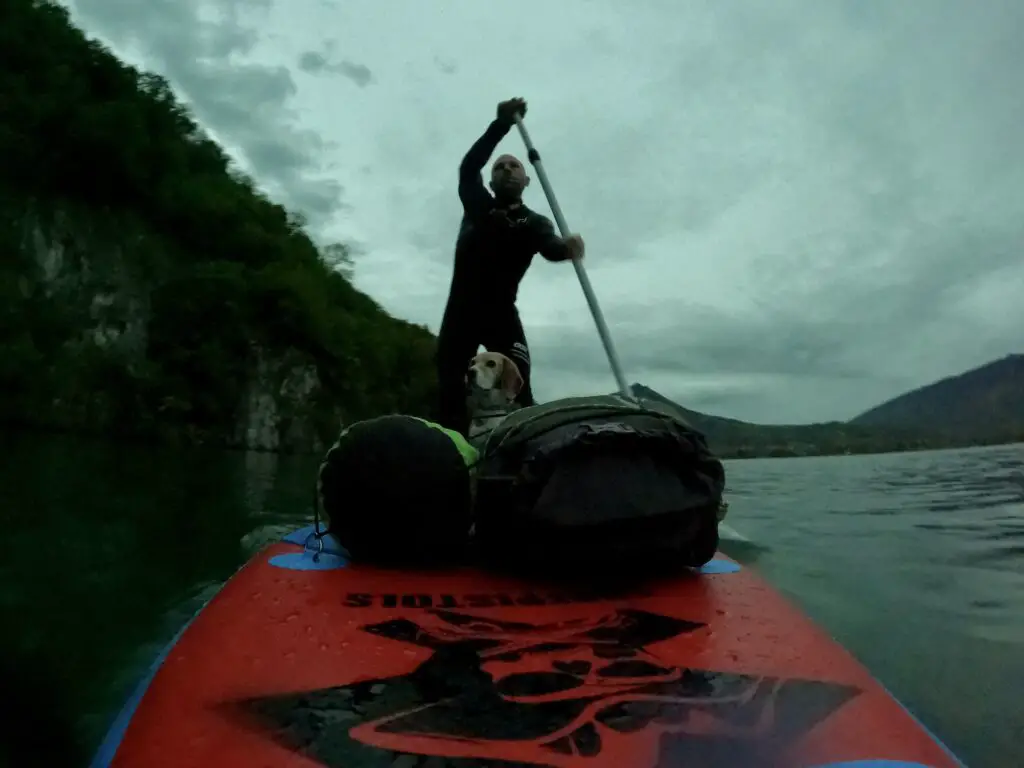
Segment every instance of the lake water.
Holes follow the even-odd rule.
[[[1024,740],[1024,445],[969,450],[873,456],[729,461],[729,523],[756,543],[723,547],[727,553],[753,565],[853,653],[972,768],[1019,766]],[[26,714],[0,725],[0,745],[28,742],[44,729],[36,754],[59,743],[62,727],[91,751],[145,667],[178,627],[260,546],[309,519],[315,461],[262,454],[162,450],[65,437],[4,434],[5,459],[0,464],[0,512],[4,534],[0,548],[0,609],[3,615],[2,645],[9,707],[13,690]]]

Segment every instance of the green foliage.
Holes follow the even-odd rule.
[[[155,405],[159,413],[173,413],[175,420],[182,420],[206,432],[225,433],[231,429],[236,416],[237,404],[243,394],[248,377],[249,331],[246,302],[248,292],[244,266],[237,263],[216,261],[197,265],[165,281],[152,293],[148,353],[149,359],[158,361],[160,384]]]
[[[130,68],[70,24],[67,11],[53,0],[11,0],[0,4],[0,246],[0,385],[5,393],[0,419],[59,427],[229,443],[260,360],[276,358],[314,367],[322,386],[302,408],[326,438],[338,429],[337,418],[354,419],[395,411],[428,416],[433,404],[433,336],[424,328],[396,320],[352,286],[353,250],[340,242],[318,249],[306,232],[304,218],[267,199],[198,126],[163,78]],[[96,272],[106,270],[103,291],[136,295],[146,308],[145,348],[133,351],[89,337],[89,322],[95,323]],[[26,222],[60,234],[55,217],[68,211],[78,212],[68,227],[68,250],[83,266],[77,287],[56,289],[40,273]],[[116,267],[97,265],[103,254],[116,251],[124,263]],[[84,229],[94,230],[91,243],[69,246]]]

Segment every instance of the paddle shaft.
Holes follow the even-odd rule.
[[[580,259],[574,258],[572,262],[592,315],[621,394],[630,400],[634,400],[634,395],[625,377],[608,329],[587,274]],[[521,117],[516,114],[515,121],[527,149],[529,160],[535,169],[562,237],[567,237],[571,234],[546,174],[539,153],[532,142]]]

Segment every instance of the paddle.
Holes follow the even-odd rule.
[[[579,259],[573,259],[573,264],[602,341],[608,360],[622,396],[633,402],[639,403],[626,380],[601,311],[584,267]],[[562,237],[567,237],[571,234],[541,161],[540,155],[533,143],[526,129],[521,115],[516,114],[515,121],[527,149],[529,160],[535,169]],[[728,534],[727,538],[742,541],[748,541],[744,536],[722,522],[721,526]],[[729,504],[723,500],[722,518]]]
[[[626,398],[631,401],[636,401],[631,389],[625,378],[608,329],[584,267],[579,259],[573,259],[573,264],[583,291],[596,325],[620,392]],[[515,120],[527,150],[529,159],[536,171],[562,237],[567,237],[571,234],[543,167],[539,153],[533,144],[523,122],[522,117],[517,114]]]

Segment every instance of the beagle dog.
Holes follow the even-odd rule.
[[[467,436],[471,443],[486,436],[509,412],[516,409],[514,401],[522,388],[524,382],[517,365],[504,354],[485,352],[472,357],[466,376],[466,403],[470,424]]]

